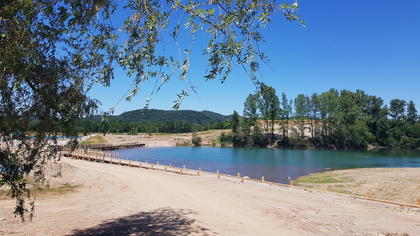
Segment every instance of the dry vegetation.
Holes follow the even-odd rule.
[[[420,168],[362,168],[360,169],[355,169],[328,171],[301,177],[294,181],[294,185],[305,187],[350,194],[398,202],[416,204],[420,204],[420,176]]]
[[[84,141],[83,141],[80,143],[84,145],[97,144],[104,144],[109,142],[103,137],[105,136],[100,135],[96,135],[94,136],[93,136]]]
[[[81,183],[74,182],[70,179],[62,178],[63,164],[59,162],[50,161],[45,164],[46,169],[45,174],[46,179],[42,182],[37,182],[32,174],[25,178],[31,197],[42,198],[47,198],[52,196],[56,196],[74,192],[81,187]],[[5,187],[0,189],[0,200],[11,200],[11,192],[9,188]]]
[[[76,185],[68,183],[63,183],[65,184],[60,184],[56,186],[50,186],[46,185],[38,186],[33,186],[29,188],[30,192],[38,198],[41,198],[53,196],[60,195],[75,191],[81,185]],[[4,200],[11,199],[10,190],[4,189],[6,190],[0,190],[0,200]]]

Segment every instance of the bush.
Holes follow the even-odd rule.
[[[201,136],[200,138],[196,132],[195,131],[192,135],[192,142],[193,146],[201,146],[201,140],[202,142]]]
[[[219,137],[219,142],[222,147],[224,147],[226,144],[231,143],[232,143],[232,136],[230,135],[228,135],[223,132],[222,132],[220,136]]]
[[[138,131],[137,128],[133,127],[133,128],[129,130],[128,135],[137,135]]]

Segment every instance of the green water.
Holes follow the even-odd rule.
[[[203,170],[215,172],[217,169],[224,173],[234,175],[239,172],[243,175],[255,178],[261,178],[262,175],[268,180],[285,183],[289,182],[288,177],[292,179],[301,176],[330,169],[342,169],[372,167],[420,167],[420,152],[368,152],[317,150],[298,150],[264,149],[230,148],[200,147],[171,147],[169,148],[140,148],[124,150],[119,150],[122,158],[128,158],[132,160],[137,160],[170,164],[180,167],[185,164],[187,168],[195,169],[202,168]]]

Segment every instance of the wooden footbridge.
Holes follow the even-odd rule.
[[[87,150],[86,149],[104,150],[117,150],[133,148],[145,147],[145,145],[144,143],[134,142],[130,142],[132,143],[114,144],[89,144],[79,145],[79,148],[83,149]]]
[[[61,155],[74,159],[86,160],[90,161],[106,163],[119,165],[124,166],[134,167],[154,170],[158,170],[186,175],[200,175],[201,169],[197,170],[186,169],[185,166],[181,167],[177,167],[170,165],[172,164],[166,165],[162,165],[158,163],[160,162],[154,163],[150,163],[147,161],[143,162],[136,160],[132,160],[121,158],[120,153],[113,152],[102,152],[97,150],[89,149],[78,149],[73,151],[69,150],[65,150],[61,151]]]

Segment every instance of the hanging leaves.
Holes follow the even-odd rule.
[[[131,12],[122,27],[129,37],[120,52],[120,65],[127,69],[129,75],[136,74],[136,81],[141,83],[154,77],[152,71],[161,73],[166,75],[156,77],[157,81],[163,77],[168,79],[175,75],[181,80],[185,80],[188,76],[188,72],[190,68],[190,50],[184,55],[180,54],[177,61],[172,56],[158,50],[165,41],[161,40],[163,32],[169,31],[171,36],[175,41],[179,51],[183,51],[177,41],[180,35],[184,31],[193,37],[200,31],[208,34],[208,41],[207,46],[202,53],[208,57],[208,69],[203,76],[205,80],[219,79],[222,83],[228,79],[234,65],[239,65],[247,71],[250,79],[255,83],[257,79],[256,73],[259,68],[259,63],[268,61],[266,57],[258,48],[258,44],[262,41],[261,30],[272,18],[277,11],[283,14],[287,20],[303,22],[297,13],[297,3],[285,0],[276,1],[260,0],[239,0],[195,1],[169,0],[165,2],[154,0],[146,0],[138,1],[130,0],[126,7]],[[180,99],[176,99],[174,104],[179,104]]]

